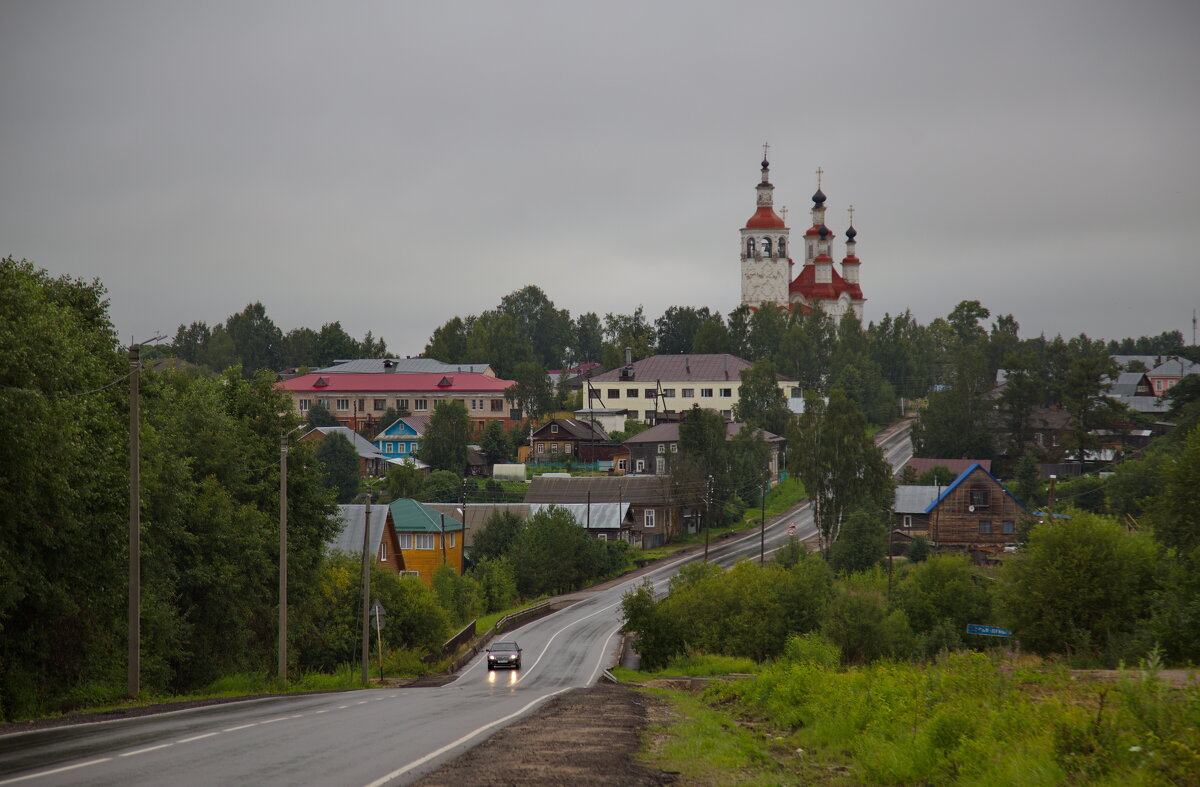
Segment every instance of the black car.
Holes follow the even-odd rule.
[[[501,668],[521,669],[521,649],[517,643],[513,641],[494,642],[487,650],[487,665],[489,670]]]

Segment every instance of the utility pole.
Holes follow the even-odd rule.
[[[709,475],[706,482],[705,503],[705,514],[704,529],[705,535],[704,562],[708,562],[709,540],[709,523],[711,506],[712,488],[713,476]]]
[[[127,692],[130,698],[138,698],[140,691],[140,480],[139,391],[140,345],[135,343],[129,346],[130,380],[130,451],[129,542],[128,639]]]
[[[440,515],[441,545],[443,556],[443,565],[447,564],[446,540],[445,536],[444,513]],[[465,518],[465,510],[464,512],[464,520]]]
[[[361,680],[365,686],[369,681],[369,637],[370,629],[369,625],[370,571],[370,544],[371,493],[367,491],[366,496],[362,559],[362,613]]]
[[[1052,473],[1049,477],[1048,498],[1048,504],[1049,518],[1053,523],[1054,515],[1054,508],[1056,500],[1056,475]]]
[[[278,644],[278,678],[281,683],[287,683],[287,631],[288,615],[287,582],[287,479],[288,435],[286,430],[281,436],[280,443],[280,504],[279,591]]]
[[[765,561],[765,498],[767,490],[766,482],[764,483],[761,492],[760,527],[760,566],[764,565]]]

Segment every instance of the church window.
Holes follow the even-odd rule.
[[[762,251],[764,255],[769,256],[771,255],[771,247],[772,249],[771,239],[768,237],[764,237],[762,240]]]
[[[786,256],[786,247],[787,241],[783,238],[779,238],[778,244],[779,256]]]
[[[751,237],[747,242],[747,253],[749,256],[753,256],[755,251],[755,240]]]

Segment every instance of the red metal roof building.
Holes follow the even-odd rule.
[[[412,373],[396,374],[350,373],[331,374],[313,373],[277,383],[277,388],[288,394],[296,411],[305,417],[310,407],[320,402],[344,425],[356,430],[371,424],[382,427],[378,420],[388,408],[417,415],[431,414],[437,403],[452,400],[460,400],[466,408],[475,433],[481,433],[484,426],[491,420],[509,421],[512,407],[503,394],[515,382],[480,373]]]

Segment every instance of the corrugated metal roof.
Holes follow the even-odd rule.
[[[957,459],[912,457],[908,461],[906,465],[913,468],[920,474],[926,472],[936,466],[944,467],[954,474],[960,474],[965,470],[977,463],[986,471],[990,473],[991,465],[991,460]]]
[[[909,485],[896,485],[893,509],[896,513],[905,514],[923,513],[937,499],[940,490],[939,486]]]
[[[613,477],[591,476],[567,478],[548,478],[539,476],[532,480],[525,500],[526,504],[543,503],[587,503],[590,490],[592,503],[607,502],[622,502],[645,503],[660,502],[668,505],[673,499],[673,482],[668,476],[629,476]]]
[[[343,529],[329,543],[328,547],[331,552],[335,551],[354,556],[361,556],[365,521],[365,504],[339,504],[337,517],[343,522]],[[378,553],[388,514],[388,507],[384,505],[373,505],[371,512],[371,524],[369,536],[369,544],[374,553]]]
[[[398,533],[403,532],[429,532],[433,533],[459,531],[463,529],[462,522],[452,514],[440,512],[427,505],[411,499],[399,499],[389,504],[395,529]]]
[[[360,457],[371,459],[383,459],[376,446],[348,427],[336,426],[322,426],[311,429],[299,438],[303,439],[314,432],[319,432],[324,435],[339,434],[348,439]]]
[[[680,422],[668,422],[655,425],[625,440],[625,444],[636,444],[670,442],[677,442],[679,438]],[[741,433],[746,424],[741,423],[734,423],[726,422],[726,428],[727,440]],[[767,442],[778,442],[784,440],[784,438],[764,430],[757,430]]]
[[[450,364],[431,358],[381,359],[361,359],[335,360],[334,364],[316,371],[323,374],[360,373],[436,373],[440,374],[455,373],[487,373],[491,366],[486,363],[472,363]],[[390,370],[387,363],[393,364]]]
[[[580,526],[589,529],[620,529],[630,506],[628,502],[619,503],[615,502],[593,502],[589,505],[585,503],[534,503],[529,505],[531,516],[552,507],[566,510]]]
[[[294,378],[277,384],[276,388],[292,392],[304,392],[329,396],[338,393],[361,393],[430,394],[459,394],[473,392],[500,392],[514,385],[513,381],[477,373],[440,373],[417,373],[387,374],[365,373],[310,374]]]
[[[666,382],[740,382],[740,372],[753,366],[750,362],[730,354],[681,354],[677,355],[657,355],[633,362],[634,376],[631,380],[622,378],[624,365],[592,378],[592,383],[623,382],[652,382],[660,380]],[[781,381],[791,379],[778,375]]]

